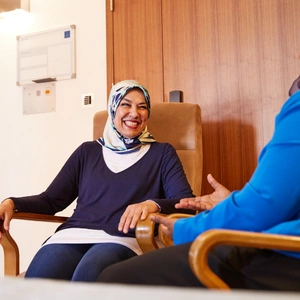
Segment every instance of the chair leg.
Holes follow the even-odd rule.
[[[17,276],[19,273],[19,250],[17,245],[13,238],[11,236],[8,231],[4,231],[2,234],[2,239],[1,244],[3,248],[4,256],[4,275],[7,276]]]

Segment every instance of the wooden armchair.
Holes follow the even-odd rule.
[[[228,245],[276,250],[295,251],[300,252],[300,237],[283,235],[259,233],[234,230],[216,229],[211,229],[199,235],[192,244],[189,251],[189,263],[192,270],[201,283],[208,288],[213,289],[230,290],[230,287],[219,277],[212,271],[208,264],[208,255],[213,248],[219,245]],[[159,226],[159,236],[165,247],[173,246],[173,241],[161,231]],[[169,214],[167,218],[181,218],[192,217],[192,215],[180,214]],[[146,221],[147,225],[145,231],[149,232],[150,221]]]
[[[211,289],[215,289],[230,290],[229,286],[211,270],[208,264],[208,256],[211,249],[218,245],[229,245],[276,250],[296,251],[300,252],[300,237],[283,235],[247,232],[243,231],[215,229],[213,230],[209,230],[199,235],[192,244],[189,253],[189,263],[194,273],[202,284]]]
[[[201,113],[199,105],[187,103],[152,103],[151,114],[148,125],[149,132],[154,136],[157,141],[164,142],[168,142],[173,145],[177,152],[183,165],[186,174],[195,194],[200,194],[202,179],[202,140]],[[4,258],[4,275],[18,276],[19,272],[19,250],[17,244],[8,232],[3,231],[3,222],[0,220],[0,230],[4,233],[1,244],[3,248]],[[66,221],[66,217],[26,213],[14,213],[13,219],[62,223]],[[98,139],[102,134],[107,118],[107,110],[98,112],[94,115],[93,124],[93,138]]]

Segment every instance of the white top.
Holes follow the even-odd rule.
[[[121,172],[134,164],[139,160],[147,153],[150,148],[151,144],[145,144],[140,147],[139,150],[131,153],[125,154],[119,154],[105,147],[102,147],[103,154],[104,160],[107,166],[112,172],[117,173]]]
[[[138,244],[136,239],[131,237],[127,237],[113,236],[108,234],[102,230],[98,230],[79,228],[67,228],[69,229],[64,229],[57,232],[50,237],[43,245],[44,246],[50,244],[60,244],[64,243],[73,244],[84,244],[107,243],[114,243],[121,244],[129,248],[133,251],[138,255],[143,254]]]

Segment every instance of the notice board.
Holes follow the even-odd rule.
[[[17,36],[17,64],[18,68],[17,77],[17,85],[21,85],[44,82],[75,78],[76,76],[76,62],[75,41],[76,25],[71,25],[65,27],[29,34]]]

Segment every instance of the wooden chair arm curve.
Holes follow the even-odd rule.
[[[211,249],[219,245],[232,245],[245,247],[260,248],[275,250],[300,251],[300,237],[282,235],[258,233],[249,232],[232,230],[223,230],[215,229],[213,230],[209,230],[199,235],[192,244],[189,253],[189,262],[193,271],[199,280],[207,287],[213,289],[219,289],[228,290],[230,289],[227,284],[214,273],[213,273],[208,264],[208,256]]]
[[[51,215],[43,214],[32,213],[24,212],[17,212],[15,213],[14,213],[12,218],[15,219],[23,220],[36,221],[49,222],[60,223],[64,223],[68,218],[69,217]]]
[[[140,247],[144,254],[145,253],[154,250],[158,249],[159,248],[155,240],[155,224],[154,222],[150,220],[150,216],[156,214],[154,213],[150,213],[145,220],[139,220],[136,227],[135,232],[136,238],[138,243]]]
[[[171,237],[167,236],[162,230],[162,228],[160,225],[158,231],[159,238],[166,247],[172,246],[173,245],[173,241]],[[182,213],[175,213],[167,215],[167,218],[174,219],[178,219],[192,217],[193,215]]]
[[[17,276],[19,273],[19,260],[20,262],[19,253],[19,249],[17,244],[13,238],[8,231],[4,230],[3,225],[3,220],[0,220],[0,229],[2,233],[2,238],[0,242],[3,249],[4,255],[4,275]],[[41,214],[22,212],[17,212],[13,214],[12,219],[26,220],[33,221],[51,222],[60,223],[64,223],[68,219],[67,217]]]
[[[145,220],[139,220],[136,227],[136,231],[135,232],[137,241],[143,253],[145,253],[159,248],[159,247],[155,239],[155,224],[154,222],[150,220],[150,216],[158,213],[150,213]],[[161,231],[161,227],[159,225],[158,234],[160,240],[164,245],[165,246],[169,246],[173,245],[173,242],[171,238],[166,235]],[[179,213],[175,213],[167,215],[163,214],[159,214],[168,218],[174,218],[176,219],[190,217],[194,215]]]

